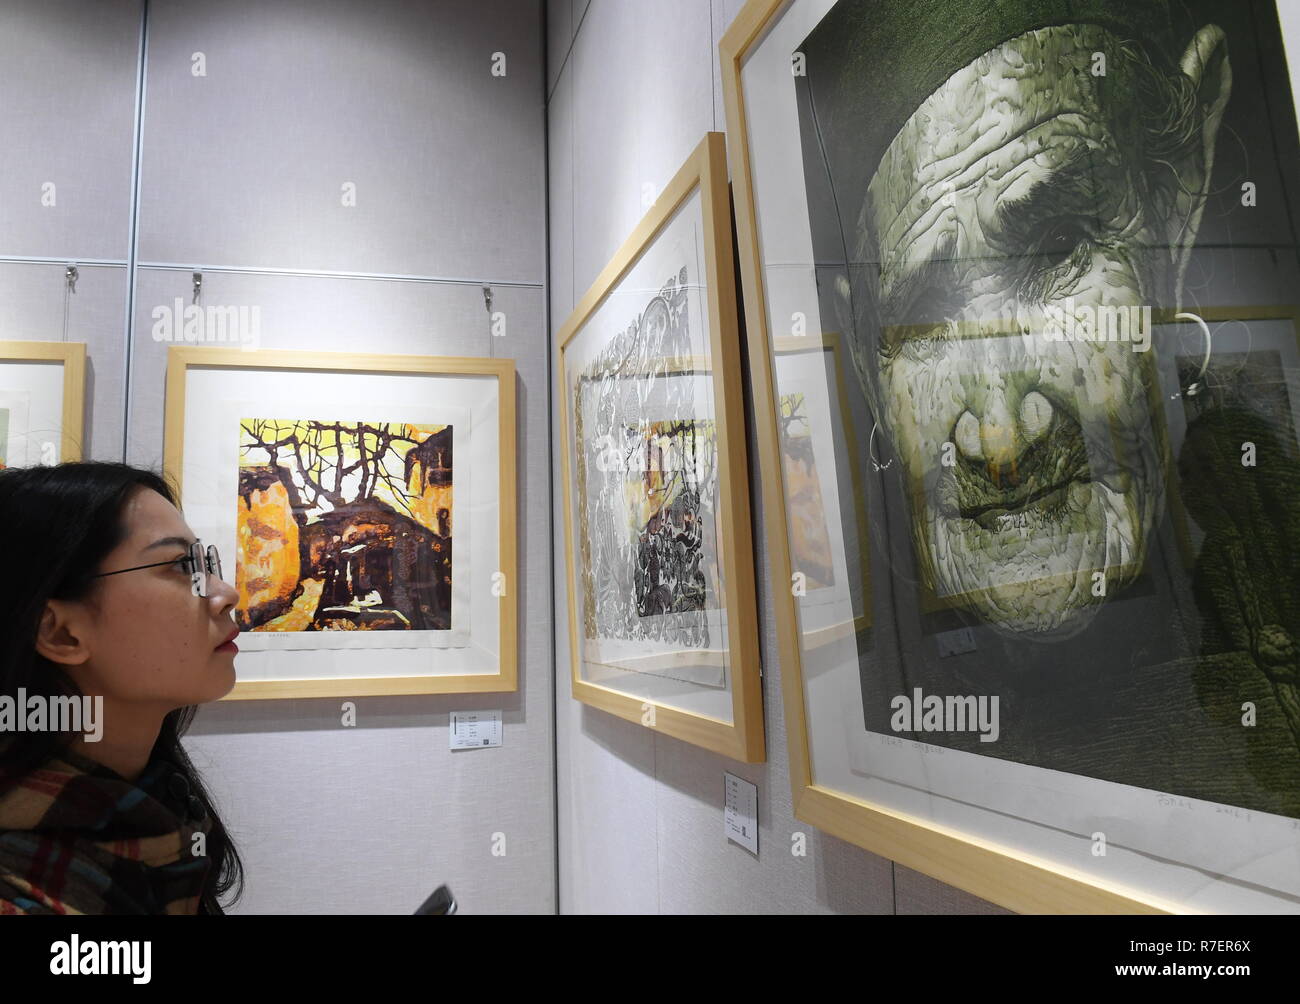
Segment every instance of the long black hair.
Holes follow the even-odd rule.
[[[159,474],[115,462],[68,462],[57,465],[0,470],[0,526],[6,527],[5,560],[12,573],[0,577],[0,694],[16,696],[20,687],[29,695],[81,698],[81,690],[63,668],[35,650],[41,617],[50,599],[77,600],[89,595],[99,564],[125,539],[124,508],[138,488],[152,489],[176,506],[177,496]],[[219,898],[235,887],[234,903],[243,892],[243,865],[210,795],[180,742],[197,712],[196,704],[173,710],[165,716],[150,757],[168,760],[187,777],[191,792],[201,800],[213,823],[207,841],[211,865],[199,905],[199,913],[223,914]],[[14,780],[65,750],[79,737],[75,732],[14,732],[5,747],[6,774]]]

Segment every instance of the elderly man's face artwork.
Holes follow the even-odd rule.
[[[1231,83],[1222,32],[1210,25],[1194,35],[1177,69],[1157,70],[1139,48],[1094,25],[1066,25],[1028,32],[999,45],[954,74],[918,106],[883,154],[858,213],[856,260],[880,263],[869,297],[877,316],[858,328],[857,360],[875,412],[901,465],[921,572],[938,595],[953,598],[1006,632],[1058,637],[1085,627],[1100,605],[1139,574],[1163,504],[1164,471],[1153,411],[1150,314],[1121,311],[1109,334],[1116,339],[1129,320],[1128,339],[1100,341],[1101,327],[1089,328],[1098,306],[1166,307],[1182,304],[1183,274],[1209,187],[1216,133]],[[1106,54],[1105,76],[1095,74],[1096,53]]]

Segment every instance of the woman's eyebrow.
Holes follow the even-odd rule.
[[[190,547],[195,542],[179,536],[169,536],[158,540],[146,546],[143,550],[147,550],[169,546]]]

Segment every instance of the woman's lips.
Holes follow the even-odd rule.
[[[233,631],[225,642],[216,647],[214,651],[221,652],[237,653],[239,651],[234,639],[238,637],[238,631]]]

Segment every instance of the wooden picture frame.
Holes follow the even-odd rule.
[[[581,299],[558,333],[559,358],[557,388],[562,404],[561,438],[569,637],[574,698],[589,705],[744,762],[762,762],[765,757],[743,401],[724,139],[718,132],[706,136]],[[661,646],[658,659],[679,668],[681,676],[668,681],[651,670],[638,674],[630,661],[585,659],[588,645],[636,645],[626,634],[608,642],[592,627],[594,602],[586,603],[593,571],[584,561],[591,542],[577,522],[591,508],[579,491],[592,467],[578,454],[590,437],[578,435],[584,412],[584,386],[597,393],[577,358],[607,316],[601,310],[630,294],[634,305],[606,346],[650,316],[651,305],[664,317],[664,296],[654,294],[664,276],[655,275],[644,293],[625,289],[668,248],[677,227],[693,228],[695,275],[673,268],[669,282],[674,310],[696,310],[698,323],[707,328],[707,340],[682,354],[647,359],[661,388],[672,378],[690,379],[712,402],[712,410],[693,404],[685,422],[692,430],[706,426],[713,439],[714,475],[694,483],[692,528],[704,526],[704,497],[712,492],[718,578],[714,601],[702,587],[698,606],[680,607],[675,593],[670,611],[661,606],[645,621],[636,621],[638,606],[625,621],[632,638],[657,616],[724,620],[725,649],[719,655],[725,691],[685,676],[710,660],[699,648]],[[635,368],[620,370],[610,394],[649,379]],[[674,517],[664,502],[645,525],[643,541]],[[659,424],[646,409],[630,416],[640,431]],[[625,486],[636,481],[618,466],[611,481]],[[640,351],[650,340],[633,333],[628,344]],[[618,598],[630,609],[636,599],[627,594]],[[592,681],[590,672],[620,677]],[[665,485],[669,479],[666,469],[654,472]],[[702,712],[706,702],[723,713]]]
[[[1035,853],[1014,842],[1002,842],[967,828],[948,825],[922,813],[902,811],[884,802],[854,796],[843,786],[819,783],[814,771],[808,704],[809,680],[804,667],[808,644],[801,645],[799,611],[788,587],[794,572],[776,403],[775,347],[790,340],[775,328],[799,306],[779,288],[774,302],[768,283],[782,283],[781,270],[817,269],[816,285],[820,289],[822,261],[803,263],[804,246],[779,245],[770,263],[761,245],[755,166],[751,159],[751,114],[769,116],[756,133],[772,146],[798,151],[801,137],[782,120],[773,120],[767,100],[791,73],[791,57],[828,4],[804,5],[797,26],[780,35],[779,25],[800,0],[748,0],[721,40],[719,48],[753,398],[784,705],[789,740],[791,785],[795,817],[842,839],[1009,909],[1027,913],[1180,913],[1195,909],[1146,885],[1137,872],[1130,872],[1128,881],[1110,880],[1065,863],[1059,856]],[[781,39],[765,52],[762,103],[750,108],[744,73],[746,63],[778,34]],[[780,194],[789,192],[789,176],[769,160],[760,166],[759,175]],[[1154,806],[1178,806],[1178,797],[1142,790]],[[771,241],[772,228],[765,222],[762,232]],[[1177,524],[1179,546],[1185,535]]]
[[[0,342],[0,363],[59,363],[62,368],[62,399],[60,409],[59,449],[57,458],[49,462],[80,461],[83,457],[86,354],[85,343],[9,340]]]
[[[192,408],[187,404],[193,381],[238,381],[241,393],[257,394],[255,379],[274,391],[277,404],[258,396],[253,404],[221,402],[225,417],[215,470],[239,463],[242,410],[257,409],[263,417],[296,421],[356,418],[397,427],[438,419],[401,417],[433,413],[460,389],[477,410],[470,421],[468,404],[463,408],[469,439],[457,432],[457,446],[486,452],[494,460],[475,478],[472,458],[457,464],[451,513],[439,512],[439,518],[473,520],[467,542],[496,557],[489,575],[476,562],[471,574],[468,550],[453,575],[469,579],[468,591],[447,618],[450,628],[468,620],[468,640],[443,646],[404,645],[399,631],[320,631],[309,636],[335,646],[327,652],[297,641],[311,630],[299,630],[277,657],[272,637],[265,651],[241,651],[240,659],[268,655],[258,665],[328,655],[346,664],[348,655],[385,655],[385,663],[405,669],[401,674],[272,677],[240,680],[225,700],[413,694],[509,692],[517,689],[518,592],[515,368],[513,359],[336,353],[173,346],[168,351],[165,421],[164,473],[176,488],[188,518],[202,539],[201,522],[228,532],[225,496],[218,491],[218,501],[186,495],[186,467],[200,462],[187,456],[187,424],[191,434],[215,420],[195,416],[214,407],[205,395]],[[339,406],[364,379],[371,404]],[[361,639],[385,647],[344,647],[350,640],[325,636],[390,636]],[[417,667],[451,663],[454,671],[421,673]],[[214,438],[204,431],[196,448],[210,449]],[[227,578],[234,582],[236,554],[227,558]],[[243,647],[256,632],[244,631],[236,642]],[[232,434],[226,435],[230,415],[240,415]],[[408,482],[414,468],[407,457],[405,478]],[[222,474],[228,480],[239,480],[238,470]],[[466,504],[458,501],[465,490],[471,493]],[[367,415],[344,415],[343,411],[367,411]],[[280,408],[295,414],[269,415]],[[375,494],[376,475],[370,479],[371,494]],[[293,400],[325,403],[294,405]]]

